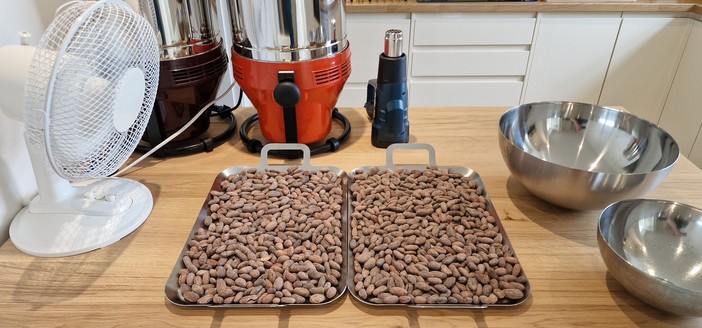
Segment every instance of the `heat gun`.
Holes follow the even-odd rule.
[[[367,89],[367,100],[365,106],[369,117],[372,121],[371,142],[374,147],[385,148],[394,143],[407,143],[409,138],[408,102],[407,71],[407,57],[402,50],[403,32],[394,28],[385,32],[384,51],[379,56],[379,63],[377,79],[370,80]]]

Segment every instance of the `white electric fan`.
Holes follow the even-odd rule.
[[[128,179],[107,177],[118,169],[134,150],[144,131],[153,106],[158,84],[159,62],[158,44],[153,30],[147,22],[122,1],[116,0],[78,1],[59,12],[41,39],[36,49],[26,46],[12,46],[0,48],[0,63],[7,69],[0,69],[0,98],[20,97],[24,86],[24,107],[25,137],[37,182],[39,194],[13,220],[10,227],[10,238],[15,246],[22,251],[37,256],[68,256],[94,250],[114,243],[138,228],[150,214],[153,204],[152,194],[143,184]],[[0,100],[0,106],[12,117],[21,117],[22,111],[13,102]],[[27,58],[33,52],[31,63]]]

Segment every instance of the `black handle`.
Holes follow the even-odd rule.
[[[294,82],[294,72],[286,72],[278,72],[279,84],[275,87],[273,95],[275,100],[283,109],[285,133],[287,143],[297,143],[298,141],[296,115],[296,107],[295,107],[301,98],[300,90]]]
[[[377,79],[372,79],[368,81],[367,90],[367,95],[366,102],[364,106],[366,110],[369,120],[373,120],[375,113],[375,102],[377,83]]]

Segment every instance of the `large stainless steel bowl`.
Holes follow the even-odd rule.
[[[612,276],[632,294],[651,305],[669,312],[686,316],[702,316],[702,210],[680,203],[661,200],[638,199],[618,202],[607,207],[600,216],[598,228],[598,243],[601,255]]]
[[[680,154],[678,145],[670,135],[653,124],[632,114],[612,108],[573,102],[540,102],[521,105],[505,112],[499,120],[499,142],[504,161],[515,179],[531,192],[543,200],[564,207],[579,210],[592,210],[601,209],[618,200],[641,197],[660,184],[672,169]]]

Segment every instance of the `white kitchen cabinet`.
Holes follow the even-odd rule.
[[[539,13],[531,54],[529,69],[526,75],[525,85],[522,99],[524,103],[539,101],[573,101],[594,103],[598,101],[618,32],[621,20],[621,13],[610,12],[608,13]]]
[[[366,92],[368,81],[377,77],[379,55],[383,52],[385,32],[389,29],[399,29],[403,31],[403,50],[409,57],[409,48],[411,40],[410,21],[410,14],[373,14],[347,13],[346,18],[346,25],[347,37],[351,48],[351,73],[337,102],[337,107],[362,107],[366,100]]]
[[[702,57],[702,23],[698,21],[692,21],[693,25],[678,68],[660,118],[659,125],[673,136],[680,147],[682,154],[688,156],[697,165],[702,167],[702,139],[698,135],[702,121],[702,66],[699,62]]]
[[[534,13],[427,13],[412,15],[412,31],[413,35],[409,99],[410,107],[455,106],[512,106],[518,104],[526,71],[536,18]]]
[[[614,105],[623,106],[629,111],[654,123],[658,122],[690,31],[692,22],[690,18],[660,16],[662,14],[638,13],[631,14],[625,13],[623,17],[621,26],[599,102],[603,105]]]

